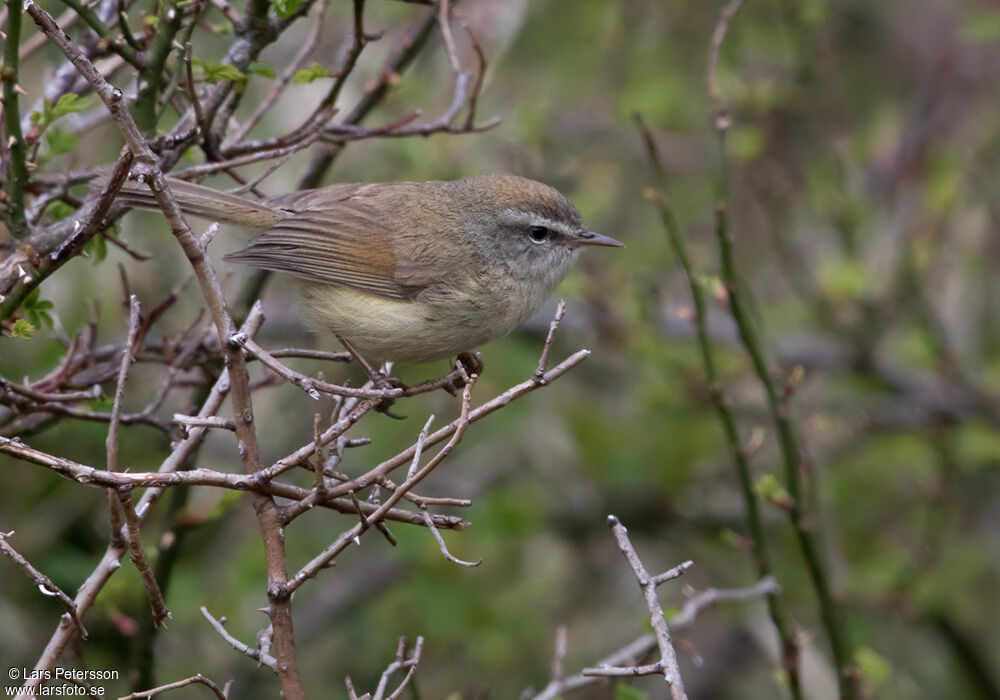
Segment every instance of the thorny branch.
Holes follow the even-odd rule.
[[[708,318],[705,294],[691,263],[686,245],[673,212],[666,198],[666,173],[655,138],[640,116],[636,114],[636,122],[652,167],[657,188],[645,193],[658,209],[663,227],[685,279],[692,300],[695,331],[712,403],[721,424],[732,454],[746,514],[747,529],[758,576],[765,579],[771,575],[771,562],[760,513],[760,508],[754,488],[749,456],[739,434],[735,418],[721,386],[714,353],[708,332]],[[767,599],[769,613],[780,639],[783,666],[788,675],[788,684],[793,700],[801,700],[802,694],[799,672],[798,647],[777,597],[773,595]]]
[[[764,390],[771,419],[777,433],[783,468],[785,486],[790,497],[787,513],[817,599],[821,619],[833,653],[841,700],[856,700],[860,692],[851,639],[844,628],[843,613],[834,598],[819,534],[807,515],[805,494],[801,484],[802,453],[789,408],[789,392],[779,391],[772,376],[754,323],[750,317],[745,289],[735,265],[734,244],[728,213],[729,205],[726,154],[726,135],[730,122],[718,91],[717,72],[721,47],[732,20],[742,4],[742,0],[731,0],[719,16],[709,49],[707,73],[707,90],[714,107],[712,122],[717,138],[717,163],[715,221],[715,231],[729,311],[737,327],[740,341],[750,360],[755,374]],[[783,639],[787,654],[787,641]]]
[[[114,200],[127,176],[149,186],[192,271],[144,315],[124,266],[120,274],[128,303],[128,330],[122,343],[98,344],[97,309],[83,331],[64,339],[65,353],[47,376],[18,382],[0,375],[0,431],[0,453],[54,472],[77,483],[108,489],[112,535],[104,555],[72,600],[46,580],[42,591],[60,596],[69,620],[55,629],[34,670],[51,671],[76,635],[85,636],[82,619],[128,552],[141,575],[157,627],[169,617],[164,594],[141,543],[143,523],[167,488],[193,486],[247,491],[255,509],[267,560],[268,643],[256,650],[238,641],[203,608],[203,615],[229,644],[278,674],[284,698],[302,698],[291,613],[291,593],[330,564],[340,551],[373,527],[395,542],[386,525],[389,521],[427,527],[447,559],[464,566],[476,566],[451,555],[439,530],[468,526],[462,518],[432,511],[441,506],[469,506],[468,499],[417,494],[412,490],[454,452],[471,424],[564,375],[590,355],[582,349],[547,370],[552,341],[565,305],[551,326],[535,375],[474,408],[471,394],[478,378],[462,368],[407,388],[351,387],[302,373],[287,364],[286,357],[349,362],[347,354],[289,348],[266,350],[253,339],[265,319],[254,297],[244,300],[251,312],[239,330],[206,251],[216,226],[197,238],[177,204],[165,175],[190,147],[200,148],[207,161],[176,173],[189,179],[223,171],[250,190],[264,176],[248,181],[236,169],[270,159],[279,165],[295,153],[316,146],[322,150],[303,177],[303,185],[318,183],[332,160],[348,143],[373,138],[469,133],[491,128],[498,120],[476,123],[476,110],[488,61],[472,32],[468,33],[478,67],[463,69],[452,32],[449,2],[441,2],[409,34],[356,104],[334,123],[338,100],[366,44],[380,37],[364,32],[364,0],[355,0],[352,41],[322,105],[298,129],[277,138],[247,141],[247,136],[280,98],[321,37],[326,1],[304,2],[291,18],[277,18],[266,1],[251,1],[244,19],[223,0],[211,2],[234,23],[235,37],[224,61],[242,71],[296,19],[314,8],[315,27],[258,108],[240,124],[237,111],[243,92],[232,79],[199,86],[194,73],[191,38],[204,4],[160,3],[156,33],[133,34],[128,26],[128,3],[110,0],[94,5],[76,3],[58,22],[31,0],[24,7],[45,40],[59,48],[66,60],[46,94],[53,102],[64,94],[94,92],[104,105],[81,117],[71,130],[79,133],[110,116],[126,143],[114,168],[35,175],[23,191],[36,199],[27,217],[24,239],[0,265],[0,319],[6,322],[22,313],[23,302],[96,236],[103,235],[141,266],[151,258],[106,230],[125,211]],[[368,441],[344,435],[381,401],[462,387],[460,415],[431,434],[429,420],[411,447],[357,475],[337,471],[344,448]],[[316,418],[309,442],[271,465],[262,464],[251,398],[261,387],[284,383],[335,397],[339,405],[326,427]],[[436,25],[456,78],[451,101],[438,119],[418,124],[419,111],[379,127],[360,126],[424,46]],[[67,417],[108,423],[104,465],[91,466],[33,448],[21,439]],[[284,526],[315,506],[346,514],[357,522],[291,577],[285,561]],[[130,470],[130,455],[120,452],[120,435],[133,425],[153,426],[175,439],[157,472]],[[369,699],[399,699],[411,684],[424,644],[420,637],[409,651],[403,641]],[[197,467],[199,447],[211,429],[232,434],[243,473]],[[199,315],[182,331],[155,333],[191,278],[198,281],[210,324]],[[129,371],[134,362],[154,364],[162,374],[154,396],[141,411],[125,412]],[[127,696],[148,697],[197,683],[223,698],[230,692],[199,674]],[[138,73],[137,94],[129,95],[111,85],[112,72],[123,69]],[[47,206],[59,200],[77,208],[65,222],[48,222]],[[180,117],[166,136],[155,133],[159,117],[174,108]],[[42,577],[2,539],[2,549],[40,582]],[[89,39],[75,42],[64,31],[81,18]],[[289,471],[297,467],[311,468],[310,485],[298,486]],[[267,368],[265,380],[252,383],[246,366],[255,361]],[[103,184],[79,200],[73,189],[96,177]],[[109,393],[111,411],[95,410],[88,403]],[[194,415],[180,394],[199,396],[200,409]],[[7,119],[26,124],[24,116],[7,101]],[[94,61],[107,50],[119,55],[99,69]],[[393,481],[392,472],[409,464],[406,476]],[[404,675],[393,689],[390,682],[396,672]],[[231,396],[231,416],[221,409]],[[442,445],[426,462],[426,450]]]
[[[608,515],[608,521],[620,549],[631,567],[645,598],[660,655],[659,661],[647,667],[631,668],[601,667],[591,675],[643,675],[662,674],[669,687],[673,700],[686,700],[686,694],[667,622],[657,596],[656,589],[658,584],[681,575],[692,563],[688,562],[657,577],[650,576],[632,544],[626,529],[614,515]]]
[[[143,698],[150,698],[165,692],[195,684],[203,685],[210,689],[215,696],[220,700],[226,700],[229,696],[229,683],[225,687],[221,687],[213,681],[199,674],[177,681],[146,690],[132,693],[117,700],[139,700]]]
[[[602,659],[596,664],[570,676],[564,676],[562,665],[566,653],[564,628],[559,629],[564,631],[561,637],[558,629],[552,679],[548,685],[537,693],[532,689],[526,690],[522,697],[526,700],[553,700],[575,690],[598,683],[610,677],[632,677],[639,675],[659,673],[661,664],[641,664],[649,655],[658,649],[657,634],[645,634]],[[703,611],[721,602],[743,602],[780,593],[781,589],[773,578],[768,577],[749,587],[736,589],[722,589],[710,588],[691,596],[683,605],[681,611],[666,621],[669,628],[675,630],[690,626]]]

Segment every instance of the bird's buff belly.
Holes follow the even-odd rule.
[[[368,362],[394,361],[421,363],[444,359],[469,351],[484,343],[504,335],[522,322],[524,314],[512,309],[494,309],[494,313],[482,313],[466,298],[458,296],[436,301],[397,301],[363,293],[344,287],[302,282],[302,294],[317,331],[331,333],[347,339]]]

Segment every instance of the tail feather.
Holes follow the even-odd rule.
[[[262,229],[269,228],[285,217],[285,213],[261,203],[251,201],[207,187],[173,178],[168,178],[168,186],[184,213],[209,220]],[[159,205],[148,185],[131,180],[127,180],[122,187],[116,200],[131,207],[145,209],[159,209]]]

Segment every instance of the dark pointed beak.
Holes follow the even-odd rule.
[[[577,243],[581,245],[589,245],[613,247],[625,247],[625,244],[613,238],[590,231],[583,231],[578,234]]]

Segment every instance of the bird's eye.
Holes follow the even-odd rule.
[[[533,242],[539,243],[544,242],[550,235],[550,229],[544,226],[533,225],[528,228],[528,233]]]

